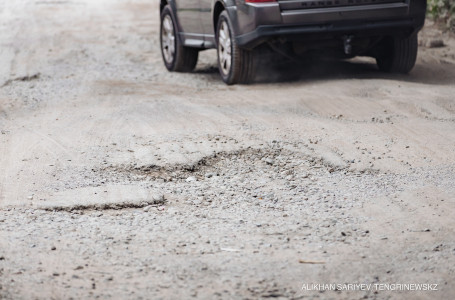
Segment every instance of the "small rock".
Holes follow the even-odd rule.
[[[53,245],[51,248],[52,251],[55,251],[56,249],[55,245],[54,247]]]
[[[441,251],[441,250],[443,246],[443,244],[440,244],[433,248],[433,251],[437,252],[435,251]]]
[[[213,173],[206,173],[205,176],[206,178],[210,178],[216,175]]]
[[[152,199],[156,202],[163,202],[165,200],[165,196],[162,194],[156,194],[152,196]]]
[[[437,48],[444,47],[445,45],[444,41],[441,39],[433,39],[429,41],[428,40],[427,47],[430,48]]]
[[[275,162],[275,160],[271,158],[266,158],[265,161],[268,165],[273,165]]]
[[[187,182],[192,182],[197,181],[197,178],[193,176],[191,176],[187,178],[186,181]]]
[[[149,212],[152,207],[151,205],[144,207],[143,210],[145,212]]]
[[[27,198],[27,200],[33,200],[33,195],[29,195]]]

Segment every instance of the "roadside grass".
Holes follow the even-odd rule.
[[[437,22],[444,26],[445,28],[451,30],[449,31],[455,32],[455,0],[428,0],[428,8],[427,6],[428,15]]]

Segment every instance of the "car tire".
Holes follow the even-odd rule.
[[[404,37],[391,37],[384,40],[383,45],[382,54],[376,58],[377,64],[380,70],[383,71],[393,73],[401,73],[406,74],[410,72],[413,68],[415,64],[417,56],[418,48],[418,42],[417,35],[411,35],[413,36],[402,38]]]
[[[166,67],[169,71],[188,72],[193,71],[197,63],[199,51],[194,48],[185,47],[177,35],[177,28],[175,20],[172,15],[170,6],[166,5],[162,11],[161,15],[160,34],[160,44],[163,61]]]
[[[224,82],[229,85],[240,83],[249,83],[254,79],[255,73],[254,55],[252,50],[243,49],[238,46],[234,37],[232,23],[227,12],[223,11],[220,16],[218,21],[216,33],[218,64],[220,74]]]

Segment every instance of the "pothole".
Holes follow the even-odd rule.
[[[164,193],[173,195],[186,203],[197,205],[210,205],[216,203],[223,205],[230,205],[240,202],[253,202],[257,205],[273,207],[280,204],[280,200],[292,200],[298,198],[308,199],[325,192],[318,185],[319,179],[330,174],[345,173],[347,169],[334,166],[320,158],[315,158],[302,151],[295,151],[282,147],[277,143],[272,143],[271,147],[259,148],[250,147],[229,152],[218,152],[200,159],[190,164],[177,164],[162,166],[153,165],[135,166],[127,165],[107,167],[99,170],[100,175],[116,183],[129,182],[136,182],[146,187],[160,190]]]
[[[342,168],[334,166],[320,158],[315,158],[300,152],[293,151],[279,147],[261,148],[255,148],[249,147],[243,149],[227,152],[217,152],[202,158],[190,164],[175,164],[162,166],[154,165],[133,166],[129,165],[113,166],[100,169],[99,172],[106,173],[115,177],[116,174],[126,176],[131,180],[142,180],[146,178],[150,180],[161,180],[165,182],[183,180],[193,177],[201,180],[215,176],[223,175],[236,169],[236,173],[250,173],[255,170],[260,169],[267,173],[280,172],[287,171],[288,175],[301,171],[300,169],[319,169],[331,172],[340,171]]]
[[[260,148],[246,147],[231,151],[220,151],[200,158],[191,163],[159,165],[151,164],[141,165],[133,164],[112,165],[79,173],[80,180],[70,178],[58,182],[62,187],[49,192],[49,198],[44,199],[49,205],[49,210],[86,210],[139,208],[152,205],[160,205],[165,203],[155,203],[152,198],[157,194],[166,195],[166,199],[173,199],[165,205],[179,204],[202,206],[218,205],[229,207],[240,203],[270,208],[278,208],[289,202],[313,201],[325,201],[329,205],[345,206],[342,194],[347,192],[353,198],[364,197],[368,189],[374,192],[375,188],[366,188],[376,180],[374,172],[352,173],[349,168],[333,164],[329,159],[315,155],[315,150],[300,144],[281,143],[274,141]],[[339,188],[339,182],[344,182],[348,187]],[[88,199],[83,202],[79,199]],[[364,182],[364,186],[358,184]]]

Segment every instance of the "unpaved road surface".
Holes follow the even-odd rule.
[[[336,63],[316,62],[279,73],[265,71],[262,82],[246,86],[226,86],[219,80],[214,51],[203,52],[194,74],[179,74],[166,72],[159,53],[157,0],[40,1],[18,0],[0,2],[0,299],[186,299],[192,297],[207,299],[309,298],[380,299],[455,299],[455,40],[428,25],[422,35],[418,63],[410,76],[380,74],[372,60],[362,59]],[[350,291],[306,291],[304,284],[351,284],[437,284],[437,291],[391,291],[384,288]],[[439,48],[428,47],[436,39],[442,39],[447,46]],[[300,74],[292,80],[282,79],[287,72]]]

